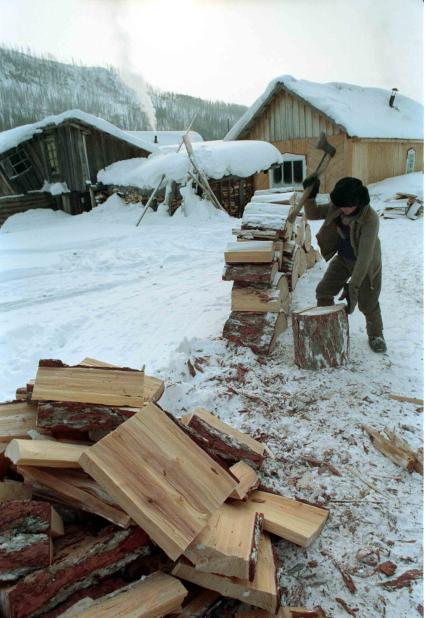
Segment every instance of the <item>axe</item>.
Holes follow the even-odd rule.
[[[318,178],[324,173],[331,159],[336,154],[336,148],[328,142],[325,133],[322,132],[316,147],[320,150],[325,151],[318,165],[311,176],[315,176]],[[306,188],[297,204],[295,205],[294,209],[289,215],[287,219],[290,223],[293,223],[306,202],[309,198],[314,185],[311,185]]]

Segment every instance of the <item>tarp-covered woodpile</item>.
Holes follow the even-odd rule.
[[[281,608],[281,586],[279,566],[274,546],[277,537],[306,548],[317,538],[326,522],[329,510],[270,492],[261,482],[261,467],[265,458],[275,458],[267,445],[234,428],[201,407],[178,419],[156,404],[163,391],[163,383],[140,370],[114,366],[86,357],[79,365],[69,366],[57,360],[40,360],[36,378],[17,390],[17,400],[0,405],[1,478],[0,485],[0,607],[5,618],[124,616],[221,616],[230,602],[234,613],[264,610],[264,616],[291,616],[292,608]],[[322,615],[299,608],[306,615]],[[206,613],[214,607],[216,614]]]
[[[263,191],[257,191],[245,209],[240,229],[233,230],[238,242],[229,243],[225,255],[225,267],[222,280],[233,281],[232,294],[231,314],[224,327],[223,336],[240,345],[248,346],[256,353],[267,354],[272,351],[279,335],[287,329],[291,295],[299,278],[320,259],[318,252],[311,245],[311,228],[304,216],[298,216],[293,224],[288,219],[289,214],[293,212],[297,194],[292,187],[288,192],[282,193]]]

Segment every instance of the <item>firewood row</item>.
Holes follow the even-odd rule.
[[[255,193],[251,201],[245,208],[240,229],[232,230],[237,240],[229,244],[225,253],[225,267],[222,280],[233,281],[231,304],[231,313],[224,326],[223,336],[236,344],[249,347],[257,354],[267,354],[272,351],[279,335],[287,328],[292,293],[300,277],[320,259],[319,253],[311,246],[311,228],[304,216],[297,217],[294,224],[288,221],[289,214],[293,212],[296,201],[296,191],[283,193],[259,191]]]
[[[157,404],[164,388],[162,381],[145,375],[144,370],[118,367],[89,358],[74,367],[57,360],[40,360],[36,377],[18,390],[17,399],[0,405],[0,614],[6,618],[107,617],[210,616],[213,607],[217,615],[296,616],[298,611],[309,616],[308,609],[284,607],[281,601],[281,579],[275,546],[277,537],[306,548],[318,537],[330,513],[325,509],[272,493],[262,486],[261,469],[264,459],[275,457],[267,445],[233,427],[201,407],[177,419]]]

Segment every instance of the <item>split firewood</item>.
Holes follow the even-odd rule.
[[[155,402],[160,399],[164,391],[164,383],[161,379],[144,374],[144,386],[143,397],[146,402]],[[79,364],[80,366],[95,367],[110,367],[120,369],[119,366],[104,362],[90,357],[85,357]]]
[[[257,229],[249,230],[243,230],[239,228],[235,229],[232,229],[232,234],[236,236],[238,240],[269,240],[274,241],[279,238],[279,232],[275,230],[255,230]]]
[[[179,580],[169,575],[157,571],[141,581],[132,583],[96,600],[87,599],[70,608],[60,618],[99,618],[115,618],[119,616],[135,618],[151,618],[155,616],[160,616],[181,610],[181,605],[188,592]]]
[[[231,313],[223,328],[223,336],[231,341],[235,344],[251,348],[256,354],[270,354],[273,350],[276,344],[279,335],[285,331],[288,325],[287,318],[284,312],[276,313],[269,312],[265,313],[251,313],[238,311]]]
[[[185,603],[182,609],[174,618],[203,618],[210,614],[212,609],[215,608],[217,601],[221,598],[220,594],[214,591],[205,589],[199,589],[189,601],[190,602]]]
[[[278,270],[278,264],[276,261],[268,264],[238,264],[226,265],[222,277],[223,281],[233,281],[248,284],[266,284],[271,285]]]
[[[423,476],[423,464],[420,460],[420,454],[418,455],[405,440],[401,438],[387,428],[383,429],[387,436],[387,438],[369,426],[365,425],[362,427],[368,434],[375,448],[397,465],[405,469],[411,474],[414,470]]]
[[[258,554],[258,549],[263,519],[262,515],[244,508],[244,504],[224,504],[212,515],[204,528],[184,552],[184,556],[194,565],[196,570],[206,573],[213,573],[253,581],[255,576]]]
[[[125,530],[106,530],[95,536],[86,535],[83,540],[67,540],[69,544],[64,544],[62,550],[58,545],[58,550],[51,565],[28,574],[12,586],[0,589],[0,609],[4,615],[13,618],[26,618],[43,615],[77,591],[87,587],[100,578],[116,572],[139,556],[148,554],[151,550],[149,539],[145,532],[138,527]]]
[[[314,307],[294,312],[292,316],[292,325],[294,340],[294,348],[295,362],[300,368],[315,369],[340,366],[348,362],[349,344],[349,333],[348,320],[344,304],[339,304],[326,307]]]
[[[6,581],[11,582],[30,572],[52,563],[53,548],[51,539],[63,535],[63,523],[57,512],[46,502],[26,500],[13,500],[0,503],[0,581]]]
[[[10,466],[10,459],[9,459],[5,456],[5,452],[7,447],[7,443],[1,443],[0,441],[0,479],[3,479],[8,470]]]
[[[136,413],[144,409],[140,407],[118,407],[103,405],[89,404],[74,402],[47,401],[38,403],[37,416],[37,430],[51,433],[54,435],[58,434],[62,437],[69,433],[73,436],[79,433],[85,435],[90,432],[111,431]]]
[[[280,232],[284,230],[286,222],[287,215],[283,213],[269,214],[258,213],[246,214],[244,212],[241,225],[241,229],[246,230],[261,230],[265,231],[271,230]]]
[[[303,547],[309,546],[319,535],[325,524],[329,514],[329,510],[307,504],[293,499],[262,491],[254,491],[249,495],[247,500],[244,504],[246,508],[249,508],[264,515],[264,529],[269,532]]]
[[[0,483],[0,504],[3,502],[7,502],[13,500],[31,500],[33,492],[30,484],[28,484],[8,479]]]
[[[420,406],[418,405],[423,406],[424,404],[424,400],[422,399],[403,396],[395,394],[394,395],[393,393],[389,395],[390,399],[392,399],[397,401],[410,403]]]
[[[181,417],[180,421],[190,430],[194,437],[198,439],[199,444],[204,448],[210,449],[212,453],[219,456],[224,459],[235,461],[239,459],[249,460],[259,467],[266,456],[273,457],[273,454],[267,446],[248,435],[234,428],[209,412],[202,408],[197,408],[188,414]]]
[[[161,410],[153,404],[148,404],[140,414],[136,414],[111,433],[84,452],[80,459],[81,467],[105,489],[117,502],[151,537],[171,559],[176,560],[184,551],[206,524],[211,514],[218,509],[237,486],[237,480],[218,464],[188,436]]]
[[[15,465],[21,465],[60,468],[80,468],[79,459],[87,446],[83,445],[71,444],[49,440],[29,440],[15,439],[10,442],[5,451],[5,456],[9,458]]]
[[[228,264],[243,263],[269,263],[273,262],[274,256],[274,244],[270,241],[247,241],[242,243],[234,242],[228,244],[224,256],[225,262]]]
[[[299,261],[298,268],[299,268],[298,272],[298,276],[301,277],[304,275],[307,269],[307,260],[305,251],[301,246],[299,249]]]
[[[310,224],[306,223],[304,233],[304,238],[303,247],[305,251],[307,254],[311,251],[312,245],[312,237],[311,228]]]
[[[27,432],[32,429],[36,429],[36,407],[23,401],[16,401],[0,404],[0,442],[8,442],[15,438],[21,438],[28,437]]]
[[[247,495],[258,487],[260,480],[255,470],[249,465],[243,461],[240,461],[230,467],[231,472],[239,481],[239,483],[230,496],[231,499],[243,500]]]
[[[291,297],[287,281],[285,277],[279,272],[275,277],[272,284],[250,284],[235,282],[232,289],[231,306],[231,311],[263,312],[278,312],[283,311],[288,314]]]
[[[128,528],[131,523],[131,519],[106,492],[101,489],[91,478],[81,471],[58,469],[42,469],[32,466],[18,466],[18,471],[24,478],[26,482],[32,485],[34,494],[45,499],[52,500],[64,505],[98,515],[122,528]]]
[[[59,361],[51,360],[40,360],[32,395],[32,401],[70,401],[106,405],[140,407],[144,405],[144,370],[137,370],[126,368],[117,369],[108,367],[68,366]]]
[[[300,261],[301,257],[300,255],[301,247],[296,246],[291,256],[288,257],[284,254],[282,262],[282,271],[285,275],[288,281],[289,290],[292,292],[295,288],[299,277],[300,267]]]
[[[277,581],[277,571],[275,559],[270,539],[267,535],[263,534],[260,541],[256,573],[253,582],[236,578],[230,578],[220,575],[200,572],[184,558],[180,559],[174,568],[172,574],[208,589],[214,590],[224,596],[240,600],[273,613],[277,612],[280,600],[280,592]]]
[[[316,259],[316,253],[314,249],[311,249],[305,253],[307,268],[308,269],[312,268],[315,264],[317,260]]]

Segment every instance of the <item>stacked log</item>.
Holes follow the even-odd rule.
[[[223,336],[236,344],[249,347],[257,354],[267,354],[272,353],[279,335],[287,329],[291,298],[291,292],[295,289],[298,279],[321,258],[311,245],[311,229],[304,216],[297,217],[293,224],[288,221],[288,216],[292,213],[296,203],[296,195],[294,191],[283,193],[261,191],[255,194],[245,209],[240,229],[232,230],[237,238],[237,243],[230,243],[225,254],[225,267],[222,280],[233,281],[231,309],[231,313],[224,326]]]
[[[5,423],[0,423],[0,444],[5,446],[0,485],[0,614],[6,618],[64,617],[107,618],[130,615],[139,618],[173,614],[179,616],[203,615],[213,606],[218,615],[236,615],[237,608],[251,606],[251,612],[281,613],[281,587],[274,543],[277,536],[305,548],[316,539],[328,518],[328,510],[258,489],[264,460],[275,456],[265,444],[236,429],[201,407],[178,419],[144,397],[144,371],[112,366],[89,358],[84,363],[72,368],[59,361],[40,361],[37,376],[16,409],[17,421],[13,431],[13,407],[3,403]],[[127,407],[128,414],[115,415],[112,425],[110,411],[116,406],[125,407],[119,399],[124,391],[134,405]],[[66,426],[72,426],[73,441],[59,437]],[[77,424],[74,403],[81,403],[81,421]],[[226,614],[230,596],[235,612]],[[190,594],[185,582],[198,585]],[[60,403],[60,413],[53,403]]]

